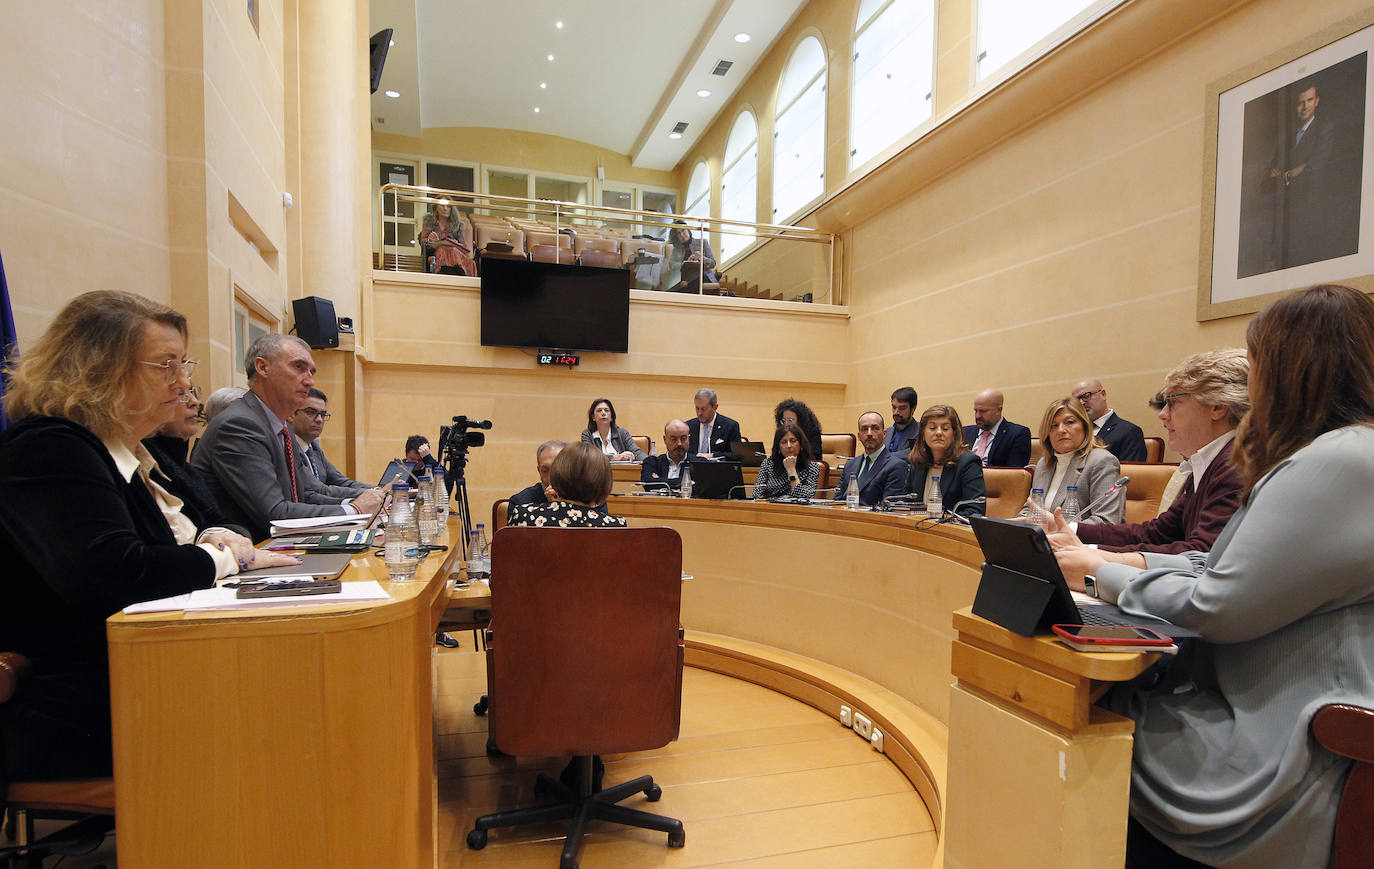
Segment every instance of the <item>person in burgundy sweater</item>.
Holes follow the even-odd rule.
[[[1136,524],[1083,524],[1076,529],[1079,539],[1108,551],[1171,553],[1208,551],[1237,508],[1242,482],[1230,461],[1236,426],[1249,409],[1248,382],[1249,364],[1244,349],[1222,349],[1189,356],[1167,376],[1158,403],[1158,415],[1166,429],[1169,447],[1185,457],[1180,469],[1188,477],[1173,505],[1155,519]]]

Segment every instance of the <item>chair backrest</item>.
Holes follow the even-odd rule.
[[[1128,462],[1121,464],[1121,473],[1130,477],[1130,481],[1127,485],[1125,519],[1126,523],[1136,523],[1155,518],[1165,489],[1177,466],[1169,464],[1139,463]]]
[[[0,703],[8,701],[16,692],[20,683],[31,671],[31,664],[25,656],[16,652],[0,652]]]
[[[1342,791],[1336,820],[1333,855],[1335,869],[1352,869],[1374,865],[1374,825],[1368,822],[1374,815],[1374,710],[1348,704],[1328,704],[1318,710],[1312,721],[1312,734],[1325,749],[1355,761]]]
[[[1044,453],[1043,445],[1041,441],[1038,437],[1031,437],[1031,453],[1029,463],[1032,467],[1037,463]]]
[[[499,530],[507,525],[510,498],[503,498],[494,502],[492,508],[492,534]]]
[[[1032,473],[1024,468],[983,468],[983,474],[987,493],[986,516],[1007,519],[1017,516],[1029,496],[1032,485]]]
[[[537,262],[558,263],[571,265],[575,263],[575,256],[571,250],[565,247],[558,247],[548,244],[535,243],[529,247],[530,260]]]
[[[492,588],[491,671],[494,687],[492,733],[501,751],[518,756],[570,756],[635,751],[661,747],[676,738],[679,728],[683,655],[680,622],[682,545],[677,531],[667,528],[573,528],[508,526],[495,535],[492,550]]]
[[[653,446],[653,442],[651,438],[647,436],[637,436],[632,436],[632,440],[641,450],[647,454],[652,454]]]
[[[597,248],[588,247],[584,249],[578,258],[579,265],[618,269],[623,268],[623,264],[618,253]]]
[[[1162,461],[1165,446],[1165,442],[1163,438],[1150,436],[1144,438],[1147,451],[1146,462],[1156,463]]]
[[[598,250],[613,253],[619,258],[620,254],[620,240],[598,235],[584,233],[575,239],[574,250],[580,254],[587,250]]]
[[[530,248],[539,245],[549,245],[572,251],[572,238],[568,235],[548,230],[526,229],[525,234],[526,245]]]
[[[822,451],[823,455],[840,455],[848,457],[856,456],[857,446],[857,435],[850,433],[834,434],[821,433]]]
[[[828,461],[817,459],[820,466],[817,485],[817,491],[830,488],[830,479],[831,471]],[[827,497],[819,493],[817,497]]]
[[[525,241],[524,234],[521,230],[511,227],[503,227],[493,224],[476,224],[474,228],[474,243],[477,248],[484,248],[493,242],[502,243],[511,245],[510,254],[523,256],[525,249]]]

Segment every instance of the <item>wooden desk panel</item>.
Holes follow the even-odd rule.
[[[381,559],[368,554],[355,558],[344,579],[379,579],[393,599],[369,604],[326,604],[262,611],[117,615],[108,620],[119,857],[122,867],[232,867],[338,865],[426,867],[434,865],[437,845],[432,712],[433,629],[445,601],[446,561],[432,555],[421,567],[417,582],[389,583]]]

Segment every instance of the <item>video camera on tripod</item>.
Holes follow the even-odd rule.
[[[446,485],[457,500],[463,531],[463,538],[460,543],[464,558],[468,557],[467,538],[473,527],[464,472],[469,459],[468,452],[471,448],[484,446],[486,437],[483,431],[492,429],[491,420],[474,420],[464,416],[453,416],[451,426],[440,426],[438,460],[446,466]]]

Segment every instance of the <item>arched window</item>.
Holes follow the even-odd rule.
[[[686,197],[687,205],[683,213],[690,216],[710,217],[710,193],[709,174],[705,162],[699,162],[694,168],[688,185]]]
[[[858,167],[932,116],[935,30],[935,0],[862,0],[857,17],[854,47],[853,85],[850,139],[850,169]]]
[[[824,50],[817,38],[807,37],[799,43],[784,68],[778,91],[774,136],[773,223],[785,223],[799,211],[824,193],[825,118],[825,90],[826,64]]]
[[[1120,0],[1039,0],[1032,4],[1022,0],[976,0],[976,29],[977,45],[976,80],[981,81],[1051,34],[1059,30],[1090,7],[1098,7],[1099,11],[1115,5]],[[1065,37],[1076,28],[1065,28]]]
[[[757,215],[757,179],[758,157],[757,126],[752,113],[745,111],[738,116],[727,139],[723,163],[721,217],[755,223]],[[719,260],[723,262],[750,244],[750,236],[721,232]]]

